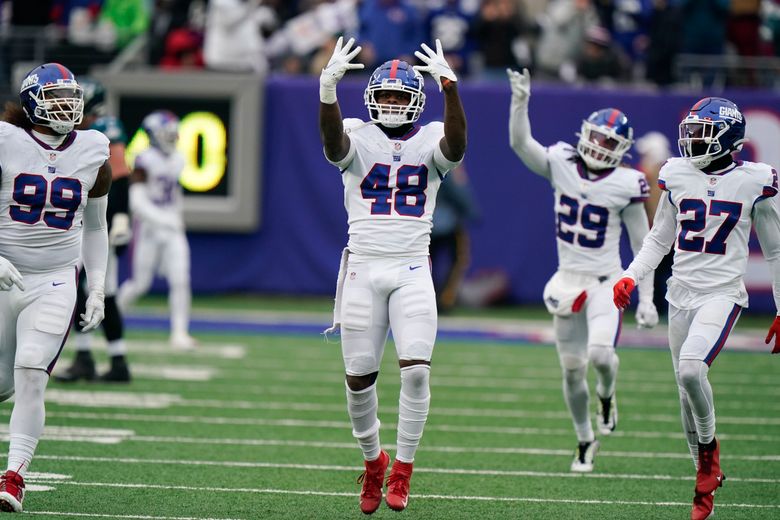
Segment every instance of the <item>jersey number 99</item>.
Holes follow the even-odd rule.
[[[22,173],[14,179],[13,198],[18,205],[10,205],[10,216],[12,220],[28,224],[34,224],[43,218],[44,223],[49,227],[64,230],[71,229],[75,214],[82,201],[82,185],[77,179],[66,177],[58,177],[53,179],[50,184],[42,175]],[[62,211],[43,211],[48,197],[51,206]]]

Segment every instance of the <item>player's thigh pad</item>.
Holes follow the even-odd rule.
[[[400,267],[401,286],[391,293],[389,302],[390,308],[390,324],[399,360],[420,360],[431,361],[437,330],[437,317],[436,298],[430,271],[427,267],[428,258],[418,260],[424,266],[411,272],[405,264]]]
[[[556,346],[561,366],[564,370],[574,370],[579,369],[587,365],[588,360],[587,351],[587,326],[585,318],[582,313],[577,313],[566,317],[560,316],[553,316],[553,322],[556,339]]]
[[[348,265],[341,301],[341,343],[346,372],[350,375],[364,375],[378,371],[388,331],[388,322],[386,297],[373,287],[371,280],[371,267],[366,263],[352,263]]]
[[[74,282],[57,286],[54,285],[48,280],[34,289],[35,293],[19,314],[17,326],[17,350],[14,364],[18,368],[25,368],[50,370],[59,354],[72,321],[76,302],[76,291]],[[73,272],[69,275],[74,281]]]
[[[587,343],[592,346],[615,346],[621,329],[621,314],[614,304],[613,300],[612,287],[607,284],[603,283],[590,290],[588,300],[584,312],[587,317],[588,338]]]
[[[689,328],[687,336],[681,347],[679,359],[706,361],[709,365],[724,345],[742,309],[729,300],[711,300],[703,305],[695,312]]]
[[[14,304],[18,291],[13,290],[9,291],[0,291],[0,401],[5,401],[14,393],[14,375],[13,371],[16,348],[16,322],[18,314]]]

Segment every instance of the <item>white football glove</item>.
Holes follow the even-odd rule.
[[[351,50],[355,38],[351,38],[343,47],[343,37],[339,37],[331,57],[328,63],[321,73],[320,80],[320,102],[328,104],[332,104],[337,101],[336,94],[336,85],[348,70],[363,69],[365,64],[357,63],[350,63],[357,55],[361,51],[362,47],[358,46]]]
[[[527,68],[523,69],[522,73],[511,69],[507,68],[507,73],[510,83],[512,94],[512,101],[518,103],[527,104],[530,97],[530,74]]]
[[[108,235],[109,241],[109,245],[113,247],[122,246],[128,244],[132,237],[132,231],[130,225],[130,220],[127,213],[118,213],[113,216],[111,224],[111,229]]]
[[[445,78],[456,83],[457,79],[455,74],[448,63],[445,58],[440,40],[436,38],[436,50],[435,52],[428,46],[424,43],[420,44],[425,54],[419,51],[415,51],[415,55],[426,64],[424,66],[418,65],[412,68],[419,72],[428,72],[437,83],[440,93],[442,90],[442,78]]]
[[[82,332],[86,332],[95,329],[102,321],[104,317],[104,296],[103,292],[97,291],[91,291],[87,299],[85,307],[85,311],[81,316],[80,324],[82,328]]]
[[[21,274],[19,272],[12,263],[3,257],[0,257],[0,290],[10,290],[14,284],[21,290],[24,291],[24,286]]]
[[[651,328],[657,325],[659,321],[658,311],[652,301],[648,301],[646,302],[640,301],[638,305],[635,317],[639,328]]]

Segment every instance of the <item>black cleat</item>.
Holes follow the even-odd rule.
[[[129,383],[131,380],[131,375],[124,356],[116,356],[111,358],[111,364],[110,369],[99,377],[99,381],[109,383]]]
[[[53,376],[55,381],[65,383],[72,383],[80,380],[91,381],[95,380],[96,374],[94,359],[89,351],[77,351],[76,356],[71,366],[63,372]]]

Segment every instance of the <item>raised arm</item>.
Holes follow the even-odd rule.
[[[550,179],[551,173],[546,148],[535,140],[532,136],[528,114],[528,107],[530,96],[530,74],[526,68],[521,73],[507,68],[512,94],[510,109],[509,127],[510,145],[517,155],[530,170],[543,177]]]
[[[444,91],[444,136],[440,141],[440,149],[445,158],[453,162],[458,162],[464,157],[467,141],[467,130],[465,113],[457,90],[457,77],[445,59],[441,42],[437,39],[435,43],[436,47],[435,52],[424,43],[420,46],[424,52],[416,51],[415,55],[426,65],[417,66],[413,69],[423,72],[428,72],[437,83],[440,92]]]
[[[320,78],[320,102],[319,119],[320,133],[326,157],[330,160],[336,162],[342,159],[347,155],[350,145],[349,137],[344,133],[342,117],[336,94],[336,86],[347,70],[360,69],[364,68],[364,64],[350,63],[361,50],[360,45],[352,49],[354,42],[353,37],[343,46],[343,37],[339,37],[331,57],[326,67],[322,71]]]

